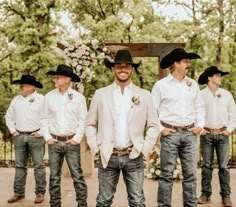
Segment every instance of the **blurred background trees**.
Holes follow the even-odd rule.
[[[46,86],[40,92],[45,93],[53,87],[51,78],[45,76],[47,71],[56,69],[57,64],[62,62],[61,58],[56,55],[55,48],[58,42],[69,41],[77,38],[88,39],[96,39],[103,43],[129,43],[144,42],[148,43],[171,42],[185,42],[187,51],[197,52],[202,58],[201,60],[193,61],[189,75],[196,80],[200,74],[207,66],[216,65],[223,70],[232,73],[224,78],[223,87],[231,91],[235,98],[236,96],[236,53],[236,0],[141,0],[68,0],[64,1],[48,0],[0,0],[0,76],[1,80],[0,87],[0,111],[5,111],[12,97],[17,94],[18,88],[10,84],[12,80],[20,78],[22,73],[32,73]],[[142,58],[142,64],[139,70],[146,89],[150,90],[157,78],[158,67],[156,58]],[[94,90],[112,82],[112,74],[102,65],[95,67],[95,75],[91,83],[85,85],[85,94],[89,99],[93,94]],[[134,78],[134,82],[139,85],[139,78],[137,73]]]

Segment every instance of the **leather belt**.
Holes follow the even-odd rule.
[[[131,150],[132,152],[132,147],[134,146],[132,146],[122,149],[113,148],[112,156],[113,155],[118,156],[122,156],[130,154]]]
[[[211,134],[214,135],[219,135],[222,131],[226,130],[226,127],[222,127],[218,129],[213,129],[205,127],[203,128]]]
[[[61,141],[65,142],[73,138],[75,134],[66,136],[56,136],[58,135],[51,134],[53,138],[59,141]]]
[[[21,134],[30,135],[35,132],[39,131],[41,129],[37,129],[33,131],[22,131],[16,130],[17,132]]]
[[[186,126],[177,126],[168,124],[162,121],[161,122],[161,123],[165,128],[169,128],[174,130],[178,132],[183,132],[187,131],[195,126],[193,125],[195,124],[191,124]]]

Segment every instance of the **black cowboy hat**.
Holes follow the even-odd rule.
[[[15,80],[11,83],[14,84],[27,84],[32,85],[38,88],[43,88],[43,85],[39,82],[35,80],[37,79],[33,76],[29,75],[22,75],[20,80]]]
[[[194,53],[188,53],[182,48],[177,48],[173,50],[170,53],[163,57],[160,63],[160,65],[161,69],[165,69],[171,66],[174,62],[179,61],[182,59],[196,59],[201,58],[198,54]]]
[[[71,81],[76,82],[80,82],[80,79],[78,75],[74,73],[72,68],[66,65],[58,65],[57,70],[55,71],[50,71],[45,74],[50,75],[60,75],[68,77],[72,78],[71,79]]]
[[[207,68],[206,68],[204,72],[199,76],[198,82],[200,85],[207,84],[208,82],[208,77],[212,77],[215,74],[220,73],[222,77],[223,76],[229,74],[229,72],[224,72],[220,70],[215,66],[211,66]]]
[[[110,69],[113,67],[114,67],[115,64],[124,63],[132,64],[132,66],[136,69],[140,66],[141,62],[141,61],[138,63],[134,63],[132,59],[132,57],[129,51],[127,50],[118,50],[115,56],[114,61],[115,62],[111,62],[109,59],[105,58],[104,61],[105,66]]]

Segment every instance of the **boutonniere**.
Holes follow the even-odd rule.
[[[132,103],[131,108],[132,108],[136,105],[140,105],[140,101],[139,97],[137,97],[133,96],[132,99]]]
[[[67,95],[70,102],[73,98],[73,94],[72,93],[68,93]]]
[[[29,102],[32,103],[36,100],[32,97],[32,98],[29,99]]]
[[[186,84],[189,88],[189,92],[192,85],[192,82],[190,80],[186,80]]]

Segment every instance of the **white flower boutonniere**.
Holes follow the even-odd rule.
[[[36,100],[32,97],[32,98],[29,99],[29,102],[32,103]]]
[[[68,93],[67,95],[69,100],[69,103],[73,98],[73,94],[72,93]]]
[[[137,97],[133,96],[132,99],[132,103],[131,108],[132,108],[136,105],[140,105],[140,101],[139,97]]]
[[[191,85],[192,87],[192,83],[189,79],[188,81],[187,79],[186,84],[188,87],[190,92]]]

